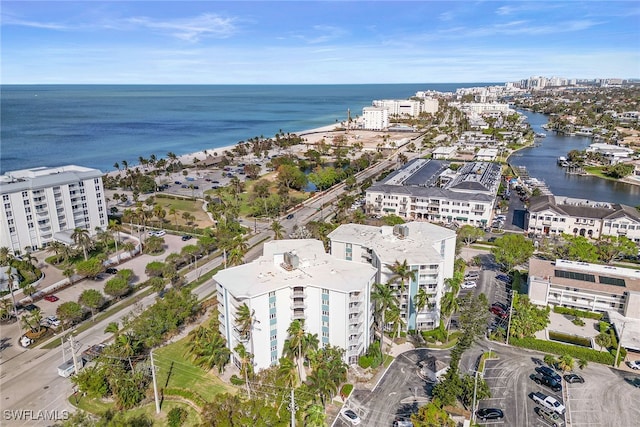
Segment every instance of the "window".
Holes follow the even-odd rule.
[[[277,351],[277,346],[271,346],[271,352],[273,352]]]
[[[276,302],[274,301],[269,303],[269,308],[271,309],[275,309],[276,307]]]
[[[276,317],[276,313],[274,312],[275,313],[270,313],[269,318],[271,319],[275,319]]]
[[[329,338],[329,332],[327,331],[323,331],[322,333],[322,337],[325,338]]]
[[[275,297],[275,291],[271,291],[270,293],[269,291],[269,297]]]
[[[3,195],[3,201],[8,201],[9,199],[9,195],[5,195],[7,194]]]
[[[325,295],[329,295],[329,291],[328,289],[324,289],[323,287],[322,292],[322,294]]]
[[[275,334],[270,336],[270,341],[276,341],[277,339],[277,335]]]
[[[328,318],[329,314],[329,311],[327,310],[322,310],[322,316],[327,316]]]

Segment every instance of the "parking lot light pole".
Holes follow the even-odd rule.
[[[476,405],[477,387],[477,383],[479,371],[476,370],[475,372],[474,389],[473,398],[471,419],[473,424],[475,424],[476,418]]]
[[[513,305],[513,289],[510,293],[510,300],[509,315],[507,331],[506,335],[506,339],[505,344],[508,344],[508,337],[509,339],[511,321]]]

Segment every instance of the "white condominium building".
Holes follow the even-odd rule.
[[[366,190],[365,208],[369,213],[386,215],[393,214],[411,220],[423,220],[435,222],[467,224],[479,226],[485,226],[490,223],[495,198],[501,178],[501,168],[498,163],[476,162],[466,163],[455,171],[449,168],[450,162],[425,159],[415,159],[381,181],[373,185]]]
[[[386,108],[391,116],[403,116],[418,117],[423,110],[423,103],[418,100],[374,100],[372,104],[375,107]]]
[[[388,109],[380,107],[364,107],[363,111],[364,129],[371,130],[386,130],[389,126],[389,113]]]
[[[356,363],[359,357],[365,353],[373,339],[373,315],[370,297],[371,286],[375,281],[377,272],[374,267],[341,260],[325,252],[323,242],[311,239],[269,241],[264,244],[263,255],[253,262],[219,271],[213,279],[216,284],[219,309],[220,331],[226,339],[228,347],[232,352],[234,363],[238,363],[234,350],[238,343],[244,344],[246,349],[254,355],[254,366],[258,369],[266,368],[277,363],[283,352],[284,344],[292,321],[297,319],[303,321],[305,331],[317,335],[320,347],[328,344],[345,349],[345,362],[351,364]],[[250,338],[239,334],[236,320],[238,308],[245,303],[255,315],[255,326]]]
[[[444,280],[453,276],[455,256],[456,235],[454,231],[426,222],[410,222],[402,225],[377,227],[357,224],[343,224],[329,234],[332,255],[356,264],[369,264],[377,269],[376,279],[377,283],[388,283],[393,276],[391,267],[397,262],[401,264],[405,262],[415,274],[415,280],[411,280],[402,292],[397,282],[394,286],[400,305],[400,314],[405,326],[405,330],[429,330],[438,327],[440,318],[440,302],[445,290]],[[416,306],[416,296],[421,288],[428,296],[427,304],[422,307]]]
[[[604,235],[611,236],[624,236],[640,245],[640,211],[630,206],[613,203],[592,201],[551,195],[542,196],[532,197],[529,201],[529,206],[525,214],[525,228],[530,234],[543,235],[554,235],[567,234],[597,239]]]
[[[72,165],[52,168],[41,167],[7,172],[0,177],[0,191],[3,205],[0,211],[0,247],[6,247],[14,251],[29,249],[34,250],[44,247],[52,241],[55,233],[76,228],[88,229],[92,235],[97,227],[104,229],[108,225],[107,208],[104,195],[101,170]]]

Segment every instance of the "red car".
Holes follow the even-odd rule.
[[[51,302],[55,302],[59,300],[59,298],[57,296],[53,295],[48,295],[44,297],[45,300]]]
[[[492,305],[490,309],[491,313],[492,313],[497,316],[503,318],[503,319],[508,317],[508,312],[503,309],[502,307],[496,305]]]

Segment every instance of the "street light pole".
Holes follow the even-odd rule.
[[[472,423],[476,424],[475,423],[476,419],[476,403],[477,389],[477,385],[478,375],[479,371],[475,370],[474,389],[473,397],[472,410]]]
[[[513,301],[514,297],[513,295],[513,291],[511,291],[510,300],[509,315],[507,331],[506,335],[506,339],[505,344],[508,344],[508,342],[510,331],[511,319],[512,315]]]
[[[618,365],[619,352],[620,352],[622,338],[626,324],[626,322],[623,322],[621,330],[620,335],[618,338],[618,342],[615,359],[614,363],[614,367]]]

